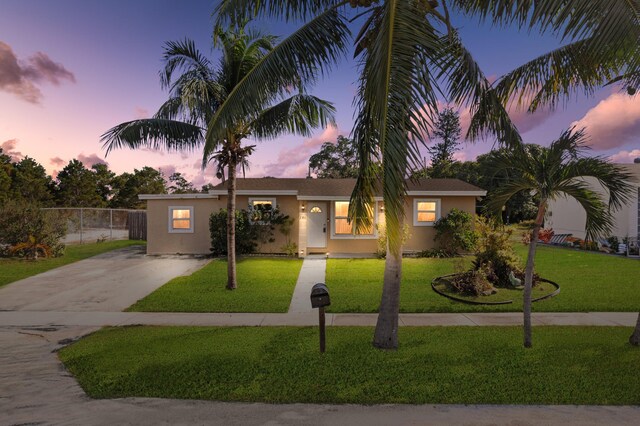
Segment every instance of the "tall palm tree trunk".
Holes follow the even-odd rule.
[[[233,290],[237,288],[236,266],[236,218],[235,214],[236,206],[236,166],[235,162],[232,158],[228,166],[228,186],[227,219],[227,257],[228,279],[226,288],[229,290]]]
[[[523,298],[524,342],[524,347],[528,348],[532,348],[532,329],[531,320],[532,298],[532,290],[534,269],[535,257],[537,247],[537,243],[545,212],[546,206],[546,201],[542,200],[539,205],[538,211],[529,247],[525,273],[525,281]]]
[[[392,252],[388,243],[385,264],[384,280],[378,318],[374,334],[373,346],[380,349],[398,349],[398,332],[399,312],[400,290],[402,266],[402,250],[401,245],[396,253]],[[399,227],[402,229],[402,222]]]
[[[633,334],[630,336],[629,341],[632,345],[636,346],[640,346],[640,314],[639,312],[637,321]]]

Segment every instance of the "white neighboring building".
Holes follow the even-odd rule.
[[[551,202],[549,205],[547,217],[545,221],[545,227],[554,229],[555,234],[571,234],[575,237],[580,238],[585,238],[585,233],[586,215],[579,203],[572,198],[560,198]],[[628,203],[615,213],[616,220],[611,234],[620,238],[629,237],[640,239],[640,163],[632,164],[620,164],[635,176],[636,180],[633,184],[636,188],[635,192]],[[600,185],[593,179],[587,178],[586,181],[593,183],[594,189],[604,191]]]

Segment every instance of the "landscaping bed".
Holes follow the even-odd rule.
[[[63,256],[54,258],[43,258],[35,261],[11,258],[0,258],[0,287],[19,280],[56,268],[103,253],[117,249],[134,245],[146,245],[145,241],[120,240],[77,245],[67,245]]]
[[[557,283],[562,288],[558,296],[535,303],[532,310],[540,312],[578,312],[601,311],[637,312],[640,301],[640,261],[595,253],[568,250],[551,247],[539,247],[536,256],[536,272],[541,276]],[[403,259],[403,274],[400,295],[400,310],[407,313],[430,312],[517,312],[523,310],[521,297],[513,297],[514,303],[494,306],[469,305],[447,299],[435,293],[430,286],[434,278],[453,273],[455,260],[449,259]],[[377,312],[381,296],[384,266],[384,260],[372,259],[328,259],[326,280],[331,296],[330,312]],[[522,244],[515,249],[521,258],[525,259],[527,247]],[[467,257],[466,261],[469,266],[472,259]],[[521,290],[506,290],[515,292],[521,294]]]
[[[531,350],[522,348],[522,331],[520,327],[404,327],[400,329],[400,347],[398,351],[379,351],[371,346],[373,330],[368,327],[330,327],[327,333],[327,353],[319,354],[317,329],[312,327],[249,327],[245,328],[187,327],[128,327],[104,329],[60,351],[60,358],[90,396],[95,398],[152,397],[276,403],[346,403],[369,404],[395,403],[500,404],[590,404],[635,405],[640,403],[640,381],[635,379],[640,361],[640,349],[627,344],[630,327],[535,327],[535,346]]]
[[[302,263],[301,259],[252,257],[242,259],[237,262],[237,274],[238,288],[232,291],[226,289],[227,275],[227,263],[223,260],[214,260],[189,276],[177,277],[129,308],[128,311],[165,312],[287,312]]]

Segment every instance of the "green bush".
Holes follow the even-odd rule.
[[[65,247],[61,240],[66,234],[66,221],[54,211],[44,210],[38,206],[22,201],[7,201],[0,208],[0,256],[33,257],[34,247],[41,247],[41,252],[54,257],[63,256]]]
[[[515,274],[520,271],[519,264],[519,259],[514,251],[511,241],[512,230],[487,219],[477,217],[476,222],[476,257],[473,263],[476,270],[485,268],[487,277],[493,285],[501,287],[507,287],[511,286],[509,278],[509,274],[512,270]]]
[[[446,216],[439,219],[435,222],[434,227],[436,231],[435,242],[439,245],[440,249],[447,251],[452,255],[458,255],[463,252],[467,252],[473,249],[475,245],[476,237],[473,231],[473,219],[472,215],[459,209],[453,208]]]
[[[424,258],[450,258],[455,256],[449,251],[444,249],[432,248],[434,249],[427,249],[422,251],[418,253],[417,257]]]
[[[269,205],[259,205],[247,210],[236,210],[236,254],[248,254],[256,252],[259,244],[275,241],[274,236],[274,232],[277,226],[282,226],[285,221],[289,220],[289,216],[281,214],[277,208],[273,208]],[[215,255],[222,255],[227,254],[227,209],[221,209],[216,213],[212,213],[209,222],[211,241],[211,252]]]
[[[387,248],[387,238],[386,223],[380,223],[375,225],[378,234],[377,241],[377,249],[376,254],[378,258],[382,259],[386,258]],[[405,224],[403,227],[402,244],[404,245],[409,239],[411,235],[409,226]]]

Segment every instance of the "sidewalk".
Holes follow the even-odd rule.
[[[0,311],[0,327],[40,327],[71,326],[90,327],[136,325],[221,326],[313,326],[318,324],[317,312],[277,314],[279,313],[164,313],[142,312],[83,312],[61,311]],[[522,313],[466,313],[400,314],[400,326],[517,326],[522,325]],[[592,326],[635,326],[638,313],[621,312],[596,312],[592,313],[532,313],[534,326],[555,325]],[[327,326],[375,326],[378,314],[326,314],[326,322]]]

